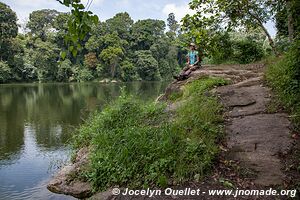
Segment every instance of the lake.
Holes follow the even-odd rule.
[[[108,103],[117,98],[120,94],[120,88],[125,86],[125,90],[143,100],[155,100],[164,90],[169,82],[133,82],[131,83],[112,83],[108,84],[100,83],[78,83],[64,84],[60,83],[38,84],[8,84],[0,85],[0,199],[7,200],[41,199],[46,200],[64,200],[75,199],[69,196],[54,194],[48,191],[46,186],[51,177],[63,164],[68,162],[70,155],[70,149],[68,146],[68,142],[74,133],[74,130],[88,117],[90,113],[96,110],[100,110]]]

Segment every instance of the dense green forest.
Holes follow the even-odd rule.
[[[268,5],[273,8],[271,14],[258,10],[261,18],[262,23],[274,18],[278,32],[274,42],[271,38],[267,39],[269,35],[265,28],[252,20],[251,16],[239,16],[239,13],[234,13],[239,5],[218,5],[220,10],[229,9],[225,16],[220,16],[212,12],[210,17],[204,19],[202,14],[210,12],[208,7],[194,16],[186,16],[183,20],[183,27],[176,19],[172,12],[166,21],[152,19],[140,20],[134,22],[128,13],[119,13],[110,19],[92,24],[76,45],[68,43],[66,39],[73,40],[66,37],[71,29],[76,29],[72,22],[72,17],[75,12],[69,13],[62,13],[55,10],[46,9],[34,11],[30,14],[29,19],[25,27],[25,32],[19,33],[16,14],[8,5],[0,2],[0,27],[1,31],[0,44],[0,83],[15,82],[44,82],[55,81],[62,82],[102,80],[106,78],[123,81],[144,80],[164,80],[169,79],[183,67],[186,61],[187,45],[192,41],[197,43],[204,63],[249,63],[257,61],[276,53],[286,51],[290,44],[288,39],[287,12],[287,7],[283,1],[280,6]],[[190,4],[192,9],[197,9],[197,5],[200,5],[201,1],[194,1]],[[231,23],[225,24],[220,23],[220,17],[229,19]],[[253,4],[251,9],[257,9],[258,2]]]

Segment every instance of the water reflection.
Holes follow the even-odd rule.
[[[48,167],[58,160],[68,160],[68,149],[65,145],[71,136],[74,127],[78,126],[88,115],[92,111],[96,109],[100,109],[108,102],[120,95],[120,87],[125,85],[127,91],[132,94],[138,95],[141,99],[148,100],[152,100],[162,93],[168,83],[156,82],[135,82],[137,83],[117,84],[101,84],[97,83],[79,84],[36,84],[14,85],[0,85],[0,198],[9,199],[32,199],[43,196],[43,199],[70,199],[72,198],[50,193],[46,190],[45,185],[50,176],[55,170]]]

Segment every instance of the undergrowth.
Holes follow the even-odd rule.
[[[87,122],[81,126],[74,139],[74,145],[77,149],[86,146],[90,146],[90,163],[80,175],[83,178],[93,184],[95,190],[104,190],[113,186],[124,186],[132,188],[163,187],[176,183],[182,183],[186,181],[195,180],[204,175],[210,168],[215,157],[218,152],[218,147],[216,142],[222,134],[222,109],[216,98],[208,92],[215,86],[227,84],[223,79],[215,78],[204,78],[194,81],[186,86],[183,93],[179,98],[188,100],[176,111],[176,113],[170,121],[170,115],[165,111],[166,105],[161,103],[147,103],[139,101],[138,99],[128,95],[122,94],[117,101],[109,105],[100,112],[93,114]]]
[[[270,86],[272,87],[282,103],[287,110],[290,111],[292,120],[293,120],[295,127],[299,132],[300,128],[300,48],[299,50],[300,41],[298,40],[290,50],[286,53],[282,59],[274,63],[269,64],[266,73],[266,78]]]

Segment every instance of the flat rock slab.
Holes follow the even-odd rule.
[[[290,136],[290,123],[287,114],[281,113],[271,114],[267,114],[266,110],[271,99],[270,89],[262,85],[262,75],[260,72],[252,73],[245,70],[228,70],[236,75],[242,76],[241,81],[233,84],[217,88],[217,93],[222,103],[227,109],[226,116],[229,122],[226,124],[227,144],[229,150],[228,155],[229,159],[240,161],[241,165],[251,169],[257,173],[257,177],[253,180],[255,184],[266,186],[283,184],[282,183],[285,176],[282,170],[282,165],[278,155],[287,153],[293,144],[293,140]]]
[[[289,136],[289,131],[290,123],[286,114],[258,114],[239,118],[233,118],[231,124],[227,126],[228,146],[231,150],[232,159],[239,160],[247,166],[257,171],[258,177],[254,182],[261,185],[274,185],[282,183],[284,175],[281,171],[281,164],[278,155],[279,153],[286,154],[290,148],[293,140]]]
[[[237,85],[230,86],[226,86],[218,88],[218,92],[221,98],[221,102],[227,107],[229,107],[229,111],[228,116],[231,117],[235,117],[251,115],[255,114],[264,113],[270,101],[270,93],[269,89],[260,85],[255,85],[244,87]]]

